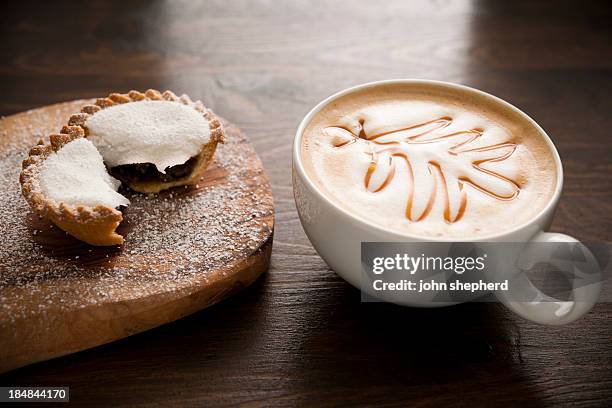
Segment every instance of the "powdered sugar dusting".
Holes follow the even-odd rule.
[[[140,163],[153,163],[161,173],[168,167],[185,163],[188,159],[198,154],[204,144],[208,143],[210,136],[210,125],[201,113],[190,107],[177,102],[147,100],[111,106],[96,113],[87,120],[85,125],[89,132],[89,138],[99,149],[106,163],[112,167],[120,165]]]
[[[88,139],[80,138],[72,141],[65,145],[56,153],[52,153],[43,163],[40,169],[39,177],[40,189],[45,197],[58,203],[62,202],[71,205],[84,205],[93,207],[97,205],[104,205],[112,208],[129,205],[129,200],[117,192],[121,183],[108,174],[101,156],[93,144]]]
[[[213,163],[197,186],[176,188],[152,197],[127,191],[121,191],[131,202],[117,231],[125,237],[125,245],[114,247],[92,247],[73,238],[49,222],[32,214],[21,194],[18,180],[21,161],[39,137],[58,130],[68,117],[85,103],[81,101],[57,106],[51,117],[32,111],[4,119],[0,126],[0,179],[0,328],[32,315],[43,316],[54,312],[136,299],[155,294],[190,293],[194,287],[215,279],[231,270],[231,266],[258,251],[271,237],[273,225],[273,205],[270,188],[257,157],[235,127],[226,127],[227,143],[218,149]]]

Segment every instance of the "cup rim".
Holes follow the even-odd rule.
[[[533,119],[520,109],[505,100],[483,91],[467,86],[451,82],[421,79],[403,79],[399,78],[375,81],[356,85],[337,92],[322,100],[309,111],[300,123],[296,131],[293,144],[293,167],[314,194],[336,210],[351,219],[377,231],[382,234],[414,240],[437,242],[486,241],[499,239],[512,234],[533,224],[545,216],[556,206],[561,194],[563,183],[563,169],[560,157],[555,145],[542,127]],[[473,93],[496,102],[515,112],[529,123],[541,134],[548,146],[554,158],[557,174],[557,179],[554,193],[545,206],[535,215],[527,221],[509,230],[499,233],[474,237],[470,239],[461,239],[446,237],[432,237],[387,229],[348,211],[328,197],[316,186],[304,169],[301,156],[301,142],[304,130],[316,114],[336,99],[363,89],[392,84],[415,85],[430,85],[449,88]]]

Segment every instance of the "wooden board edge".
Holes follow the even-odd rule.
[[[128,307],[121,302],[112,306],[119,312],[117,314],[110,313],[109,319],[92,319],[91,315],[101,312],[94,307],[79,310],[70,315],[71,329],[68,336],[58,336],[58,333],[68,333],[64,330],[60,330],[40,316],[37,327],[32,327],[32,319],[26,320],[27,324],[17,324],[13,329],[9,339],[0,342],[0,349],[7,350],[13,349],[12,354],[0,356],[0,374],[31,364],[59,357],[112,342],[174,321],[213,305],[249,286],[262,274],[268,270],[272,251],[273,231],[266,241],[251,255],[238,263],[217,271],[221,274],[231,272],[222,279],[218,279],[200,290],[193,291],[186,296],[178,296],[167,302],[138,312],[119,317],[121,309]],[[45,345],[44,349],[24,349],[23,343],[16,340],[31,337],[34,333],[38,343]],[[104,336],[100,336],[100,328],[108,333]]]

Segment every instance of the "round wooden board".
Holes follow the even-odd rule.
[[[272,245],[274,214],[272,193],[261,163],[254,150],[236,126],[225,122],[227,142],[218,147],[214,161],[196,186],[175,188],[152,197],[121,190],[132,201],[118,230],[125,238],[125,244],[115,247],[93,247],[76,240],[48,222],[33,215],[22,196],[18,179],[22,160],[37,139],[59,130],[69,116],[89,101],[82,100],[44,107],[0,119],[0,310],[0,372],[107,343],[177,319],[211,305],[247,286],[268,268]]]

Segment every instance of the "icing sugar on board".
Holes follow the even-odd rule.
[[[237,127],[225,121],[227,144],[218,146],[215,159],[197,185],[175,188],[151,197],[121,189],[131,202],[117,231],[125,237],[125,245],[114,247],[93,247],[74,239],[47,221],[32,214],[21,194],[18,178],[23,158],[38,139],[59,130],[69,116],[90,101],[75,101],[45,107],[2,118],[0,124],[0,372],[99,345],[164,324],[209,306],[247,286],[268,268],[272,245],[274,214],[272,193],[261,163],[254,150]]]

